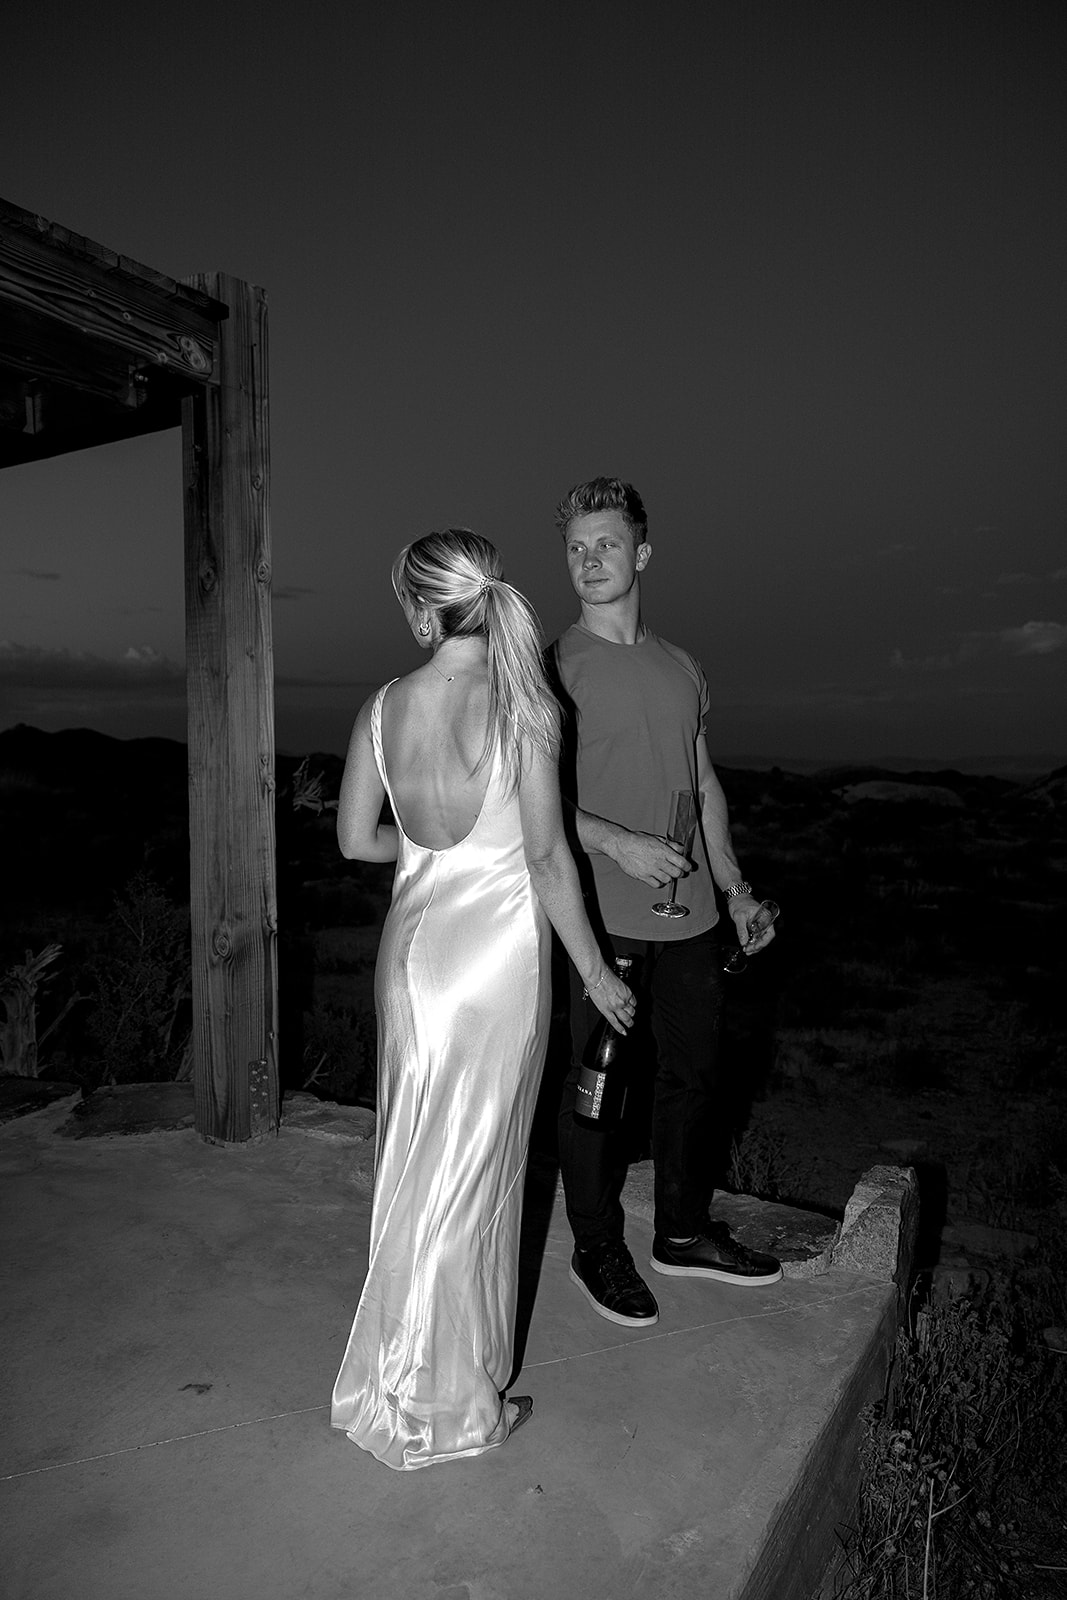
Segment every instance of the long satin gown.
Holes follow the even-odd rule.
[[[402,1471],[479,1453],[505,1442],[509,1426],[501,1395],[512,1366],[523,1180],[529,1136],[547,1043],[550,1011],[549,926],[526,869],[517,797],[507,796],[496,764],[477,820],[467,837],[445,850],[420,846],[404,833],[381,751],[381,707],[388,685],[379,691],[371,715],[375,759],[399,827],[399,852],[392,900],[380,942],[375,979],[378,1038],[377,1145],[368,1270],[333,1394],[331,1424],[386,1465]]]

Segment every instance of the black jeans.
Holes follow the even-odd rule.
[[[655,1173],[655,1228],[658,1233],[682,1239],[705,1229],[714,1186],[713,1153],[715,1072],[720,1021],[726,983],[722,968],[727,955],[716,927],[692,939],[653,943],[610,935],[611,953],[635,957],[629,981],[638,998],[639,1011],[649,1009],[657,1056],[652,1117],[652,1145]],[[620,1197],[626,1173],[625,1144],[620,1126],[593,1130],[575,1122],[573,1112],[582,1049],[600,1016],[592,1001],[582,998],[582,983],[570,962],[572,1061],[562,1092],[558,1145],[568,1216],[578,1247],[588,1249],[623,1238],[624,1214]]]

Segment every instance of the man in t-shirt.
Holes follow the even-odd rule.
[[[710,1221],[714,1072],[726,959],[736,937],[751,956],[773,939],[773,927],[750,939],[746,928],[758,905],[740,870],[731,843],[726,802],[708,754],[704,733],[709,701],[705,676],[693,656],[649,632],[641,618],[640,577],[652,554],[643,502],[631,484],[601,477],[573,488],[555,512],[582,615],[552,646],[548,657],[565,714],[562,789],[572,806],[590,917],[598,917],[606,955],[633,957],[628,981],[649,1011],[658,1052],[651,1136],[655,1171],[655,1233],[650,1266],[659,1273],[753,1285],[775,1283],[782,1275],[778,1260],[743,1247],[722,1223]],[[620,1130],[583,1127],[573,1117],[581,1051],[598,1015],[571,969],[573,1059],[561,1102],[559,1148],[568,1215],[576,1240],[570,1275],[602,1317],[626,1325],[650,1325],[658,1320],[657,1301],[637,1271],[625,1242],[621,1193],[626,1165]],[[666,839],[673,790],[688,790],[700,795],[700,824],[689,856]],[[651,911],[675,878],[689,916],[665,919]],[[730,946],[720,942],[715,884],[727,901]]]

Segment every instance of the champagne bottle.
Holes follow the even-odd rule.
[[[601,1019],[585,1046],[577,1084],[574,1118],[583,1127],[602,1128],[621,1122],[626,1098],[626,1035],[620,1034],[605,1017]],[[621,956],[615,958],[614,969],[619,978],[626,982],[633,958]]]

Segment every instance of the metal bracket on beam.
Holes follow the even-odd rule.
[[[26,384],[23,391],[25,418],[22,433],[34,436],[40,434],[44,425],[44,396],[36,385]]]

